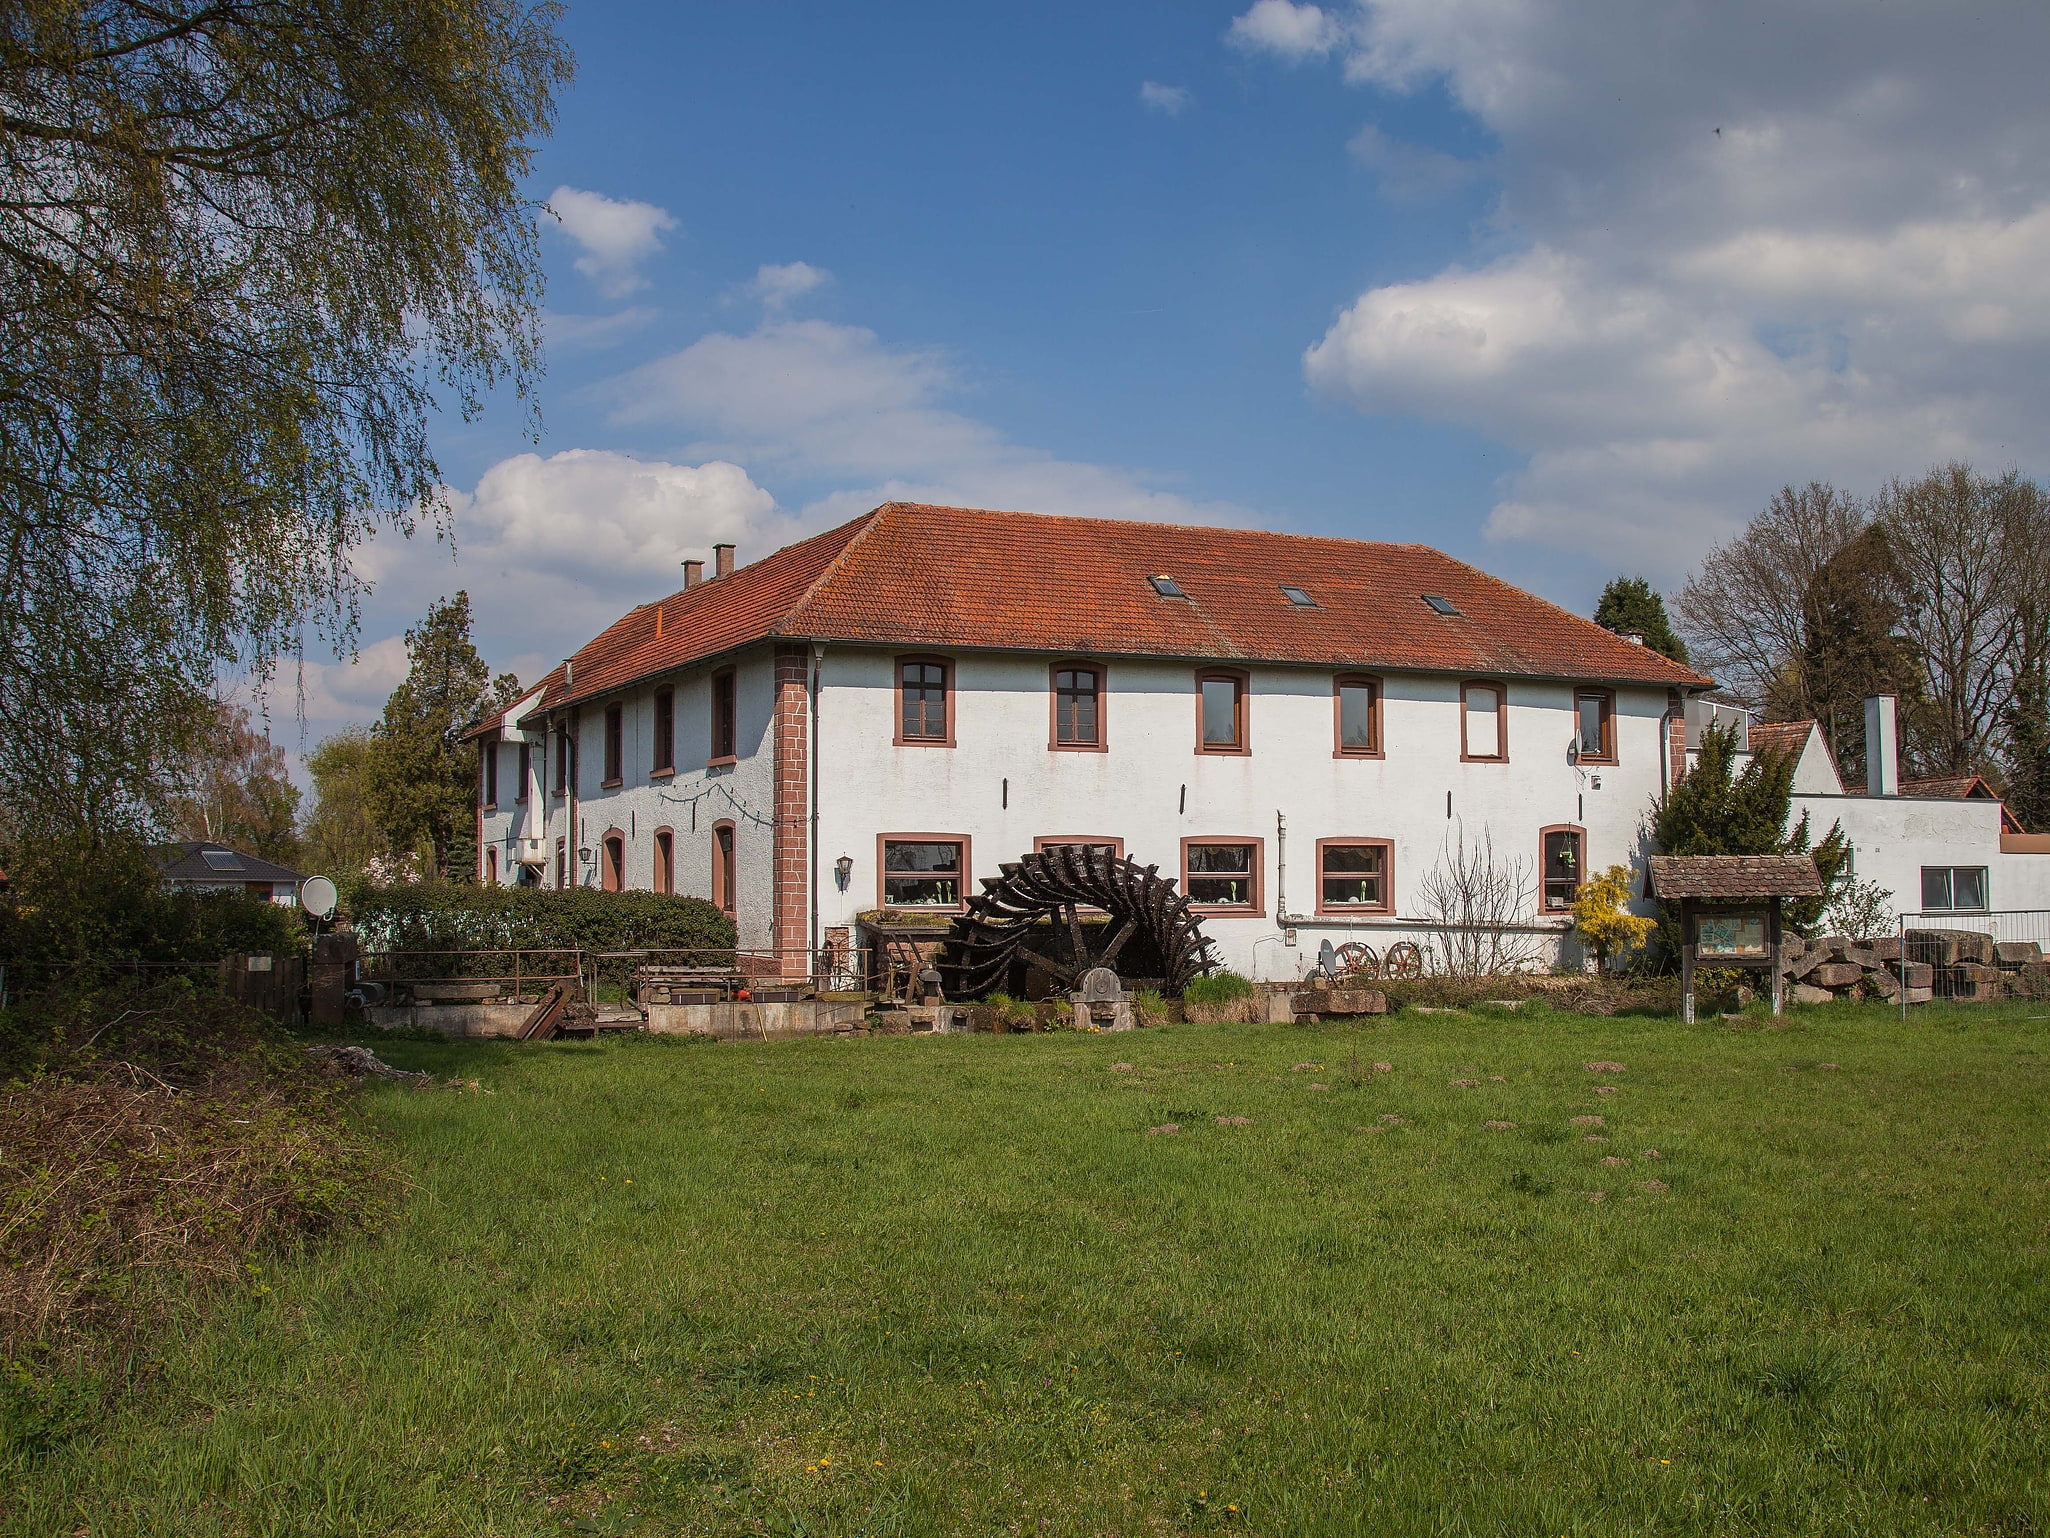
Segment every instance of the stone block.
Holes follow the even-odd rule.
[[[1830,954],[1824,949],[1817,947],[1805,950],[1800,958],[1788,967],[1787,975],[1797,981],[1808,976],[1819,967],[1827,963]]]
[[[1900,937],[1896,935],[1876,939],[1870,942],[1869,947],[1878,962],[1896,962],[1900,959],[1902,947]]]
[[[1994,950],[1996,964],[2007,966],[2021,966],[2034,963],[2039,964],[2044,960],[2040,943],[2033,941],[1995,942]]]
[[[1863,984],[1871,996],[1889,1000],[1897,999],[1902,984],[1889,972],[1882,969],[1875,969],[1867,972]]]
[[[1824,935],[1813,942],[1816,949],[1825,955],[1825,959],[1841,959],[1853,942],[1848,937],[1838,934]]]
[[[1913,959],[1941,966],[1954,965],[1963,962],[1990,964],[1993,960],[1993,941],[1989,934],[1976,931],[1945,929],[1908,930],[1908,953]]]
[[[1895,968],[1904,984],[1909,987],[1926,989],[1932,986],[1935,968],[1925,962],[1910,961],[1905,963],[1897,964]]]
[[[1927,986],[1908,986],[1904,988],[1905,1001],[1910,1004],[1919,1004],[1931,1002],[1934,990]]]
[[[1335,988],[1318,988],[1295,994],[1293,1002],[1294,1013],[1301,1015],[1313,1014],[1328,1017],[1344,1017],[1387,1014],[1388,1010],[1386,994],[1378,990]]]
[[[1826,989],[1805,983],[1796,983],[1792,988],[1789,996],[1792,1002],[1802,1004],[1819,1004],[1832,1002],[1835,996]]]
[[[2000,982],[2004,975],[1998,967],[1980,962],[1962,962],[1951,969],[1959,980],[1974,983]]]
[[[1862,967],[1846,962],[1829,962],[1816,967],[1809,975],[1809,981],[1818,986],[1832,989],[1850,986],[1862,980],[1864,971]]]
[[[1878,966],[1880,959],[1873,948],[1859,945],[1846,946],[1842,954],[1846,962],[1868,970]]]

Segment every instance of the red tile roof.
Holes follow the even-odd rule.
[[[894,503],[730,573],[637,609],[602,633],[547,679],[539,708],[551,709],[618,690],[641,679],[773,637],[926,649],[998,649],[1108,656],[1146,656],[1703,687],[1712,680],[1429,547],[1276,533]],[[1155,573],[1172,576],[1188,597],[1162,598],[1146,580]],[[1316,607],[1295,606],[1279,590],[1284,582],[1305,588]],[[1423,602],[1426,594],[1442,596],[1459,612],[1444,616]]]
[[[1765,751],[1798,753],[1803,750],[1816,725],[1814,719],[1769,723],[1753,723],[1748,730],[1751,749],[1754,753]]]

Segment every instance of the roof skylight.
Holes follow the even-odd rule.
[[[1436,612],[1442,615],[1457,616],[1461,613],[1450,600],[1442,596],[1429,594],[1423,594],[1423,601]]]
[[[245,869],[243,862],[236,852],[223,849],[205,849],[199,851],[206,865],[211,869],[217,871],[239,871]]]
[[[1186,598],[1187,594],[1172,577],[1164,574],[1151,576],[1149,581],[1159,595],[1169,597]]]
[[[1280,590],[1292,605],[1306,607],[1316,607],[1315,601],[1303,587],[1281,583]]]

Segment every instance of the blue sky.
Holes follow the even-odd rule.
[[[372,716],[404,667],[399,633],[439,593],[469,588],[486,657],[531,678],[624,609],[675,587],[678,560],[732,537],[746,560],[893,495],[1429,542],[1584,612],[1607,576],[1638,571],[1669,587],[1786,481],[1828,477],[1859,492],[1953,454],[2036,471],[2047,456],[2038,397],[2050,339],[2050,126],[2033,71],[2050,55],[2050,7],[1981,7],[1965,27],[1947,5],[1786,0],[1372,0],[851,7],[759,0],[751,5],[572,3],[564,23],[579,69],[531,187],[544,200],[550,346],[538,444],[509,402],[437,437],[456,512],[456,546],[379,540],[361,562],[375,582],[355,665],[309,664],[307,734]]]

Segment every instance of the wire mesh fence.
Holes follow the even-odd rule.
[[[1989,1002],[2012,998],[2050,998],[2050,909],[1965,912],[1952,910],[1901,915],[1899,934],[1900,999],[1904,1017],[1908,1004],[1924,1002]]]

